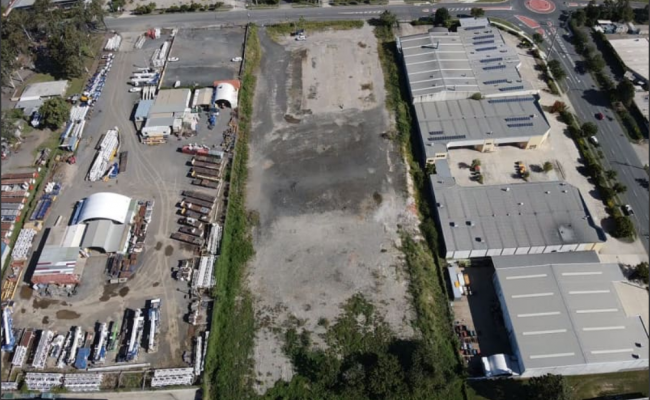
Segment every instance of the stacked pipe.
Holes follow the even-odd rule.
[[[108,39],[106,46],[105,45],[104,50],[109,51],[115,51],[119,50],[119,49],[122,39],[118,34],[115,34],[112,38]]]
[[[26,260],[33,243],[33,240],[37,232],[32,229],[22,229],[14,246],[12,253],[12,260]]]

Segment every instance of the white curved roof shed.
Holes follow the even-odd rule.
[[[79,218],[79,223],[84,222],[89,220],[102,219],[110,220],[116,223],[123,224],[127,222],[127,218],[131,201],[129,197],[114,193],[109,193],[103,192],[94,194],[88,197],[85,202]]]
[[[221,102],[227,102],[231,108],[237,108],[238,91],[233,85],[229,83],[223,82],[218,85],[216,89],[215,103],[219,104]]]

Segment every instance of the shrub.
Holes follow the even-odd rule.
[[[553,164],[549,161],[546,161],[543,165],[543,169],[545,173],[547,173],[553,170],[554,168]]]
[[[618,216],[614,218],[615,227],[612,232],[612,236],[619,238],[634,238],[635,234],[634,226],[630,218],[626,216]]]
[[[477,100],[481,100],[483,98],[481,94],[477,92],[470,96],[470,99]]]

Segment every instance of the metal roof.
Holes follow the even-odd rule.
[[[520,63],[516,50],[506,44],[498,29],[490,26],[486,18],[476,19],[460,19],[461,25],[456,32],[435,32],[399,37],[399,43],[405,63],[411,91],[413,97],[438,93],[443,91],[465,93],[454,98],[467,97],[467,94],[479,92],[485,95],[507,93],[526,92],[532,90],[531,85],[523,80],[517,69]]]
[[[474,145],[483,144],[486,139],[493,139],[496,144],[528,141],[531,137],[544,135],[549,131],[550,126],[544,115],[544,113],[534,96],[515,96],[509,97],[478,100],[467,99],[436,102],[421,102],[414,105],[419,126],[419,131],[422,137],[426,154],[429,158],[437,152],[446,151],[448,147]]]
[[[65,247],[46,245],[43,248],[39,256],[33,275],[35,277],[46,275],[66,274],[70,275],[73,274],[80,275],[83,270],[83,263],[77,262],[81,259],[79,255],[80,247]]]
[[[170,89],[168,90],[160,90],[150,111],[151,114],[162,113],[184,112],[189,106],[191,91],[190,89]]]
[[[444,178],[431,174],[430,179],[447,252],[458,251],[502,249],[573,244],[597,243],[602,241],[592,222],[579,191],[576,187],[563,182],[546,182],[464,187],[456,185],[453,178]],[[437,168],[448,160],[441,160],[435,164]]]
[[[99,248],[108,253],[118,252],[122,250],[122,239],[129,228],[129,225],[119,225],[107,220],[97,220],[87,223],[88,226],[82,242],[82,247],[87,248]]]
[[[519,256],[501,256],[492,258],[497,279],[518,346],[523,366],[527,369],[616,362],[635,361],[633,354],[647,361],[648,338],[638,317],[626,317],[614,287],[614,282],[625,280],[617,264],[600,264],[595,253],[581,252],[577,253],[559,253]]]
[[[60,81],[46,82],[36,83],[29,85],[23,92],[20,97],[20,101],[36,100],[43,97],[64,96],[68,87],[68,80],[62,80]]]
[[[137,121],[145,119],[149,114],[150,110],[154,103],[154,100],[142,100],[138,102],[138,105],[135,112],[134,119]]]
[[[649,40],[647,37],[642,37],[638,38],[618,39],[608,40],[625,65],[631,70],[640,76],[645,78],[646,80],[650,79],[648,59],[650,55]]]
[[[83,222],[95,219],[104,219],[111,220],[117,223],[123,224],[128,222],[127,218],[132,200],[128,197],[117,193],[101,192],[90,195],[87,197],[79,217],[79,222]]]

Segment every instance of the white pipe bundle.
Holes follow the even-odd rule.
[[[22,229],[17,239],[12,252],[12,260],[26,260],[28,253],[32,246],[34,238],[37,232],[32,229]]]
[[[88,180],[93,181],[100,180],[105,174],[110,164],[110,158],[117,148],[119,143],[118,138],[118,128],[116,127],[113,129],[108,131],[101,143],[100,148],[88,174]]]
[[[104,49],[107,51],[117,51],[119,48],[121,43],[122,37],[116,34],[113,37],[108,40],[106,45]]]

